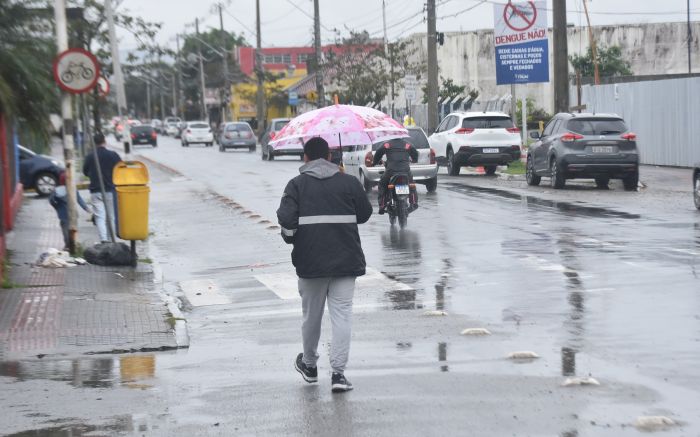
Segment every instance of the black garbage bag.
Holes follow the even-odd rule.
[[[130,266],[135,265],[135,260],[132,256],[129,246],[123,243],[102,243],[86,248],[84,252],[84,259],[91,264],[105,266]]]

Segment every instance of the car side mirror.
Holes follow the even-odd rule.
[[[529,134],[530,138],[535,139],[540,139],[541,137],[539,131],[531,131]]]

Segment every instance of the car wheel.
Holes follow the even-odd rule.
[[[490,176],[495,175],[495,173],[497,168],[498,167],[494,165],[490,165],[488,166],[484,166],[485,172],[485,174]]]
[[[608,189],[609,187],[609,182],[610,178],[608,177],[596,177],[595,179],[596,187],[599,189]]]
[[[370,181],[369,182],[364,174],[364,172],[360,171],[360,181],[366,193],[370,193],[372,191],[373,185]]]
[[[451,176],[458,176],[461,168],[454,163],[454,154],[452,150],[453,149],[448,149],[446,156],[447,160],[447,166],[448,174]]]
[[[51,194],[55,189],[57,185],[58,181],[57,177],[54,174],[46,172],[42,172],[37,174],[34,180],[34,184],[33,185],[36,191],[39,196],[47,196]]]
[[[552,188],[557,189],[562,189],[565,185],[565,179],[562,173],[556,158],[552,157],[550,164],[550,168],[551,184]]]
[[[696,174],[694,180],[694,202],[697,209],[700,210],[700,174]]]
[[[225,152],[225,148],[221,145],[219,145],[219,148],[218,148],[220,152]]]
[[[625,190],[628,191],[636,191],[638,187],[639,179],[639,174],[637,169],[633,174],[624,178],[623,179],[623,185]]]
[[[533,159],[528,154],[526,165],[526,180],[528,185],[533,186],[538,186],[541,181],[541,176],[538,176],[535,172]]]
[[[425,185],[428,192],[431,193],[435,192],[437,188],[437,184],[438,182],[437,177],[427,180]]]
[[[256,150],[256,146],[254,145],[249,147],[249,152],[255,152]]]

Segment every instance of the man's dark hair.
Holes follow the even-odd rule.
[[[105,143],[105,136],[100,132],[98,132],[93,135],[94,144],[97,146],[101,145]]]
[[[318,137],[314,137],[307,141],[304,145],[304,153],[308,158],[310,160],[315,160],[321,158],[328,159],[329,153],[329,146],[326,140],[322,138]]]

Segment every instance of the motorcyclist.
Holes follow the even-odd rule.
[[[385,195],[388,184],[394,174],[407,174],[411,183],[412,177],[410,167],[410,162],[417,163],[419,154],[416,148],[404,139],[393,139],[383,144],[375,153],[373,160],[373,165],[378,165],[386,155],[385,171],[380,180],[378,187],[379,195],[378,199],[379,209],[379,214],[384,214],[386,209],[386,202]],[[413,188],[410,197],[412,201],[411,205],[413,209],[417,208],[417,196]]]

